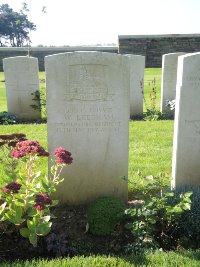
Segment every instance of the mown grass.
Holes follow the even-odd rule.
[[[161,172],[166,174],[166,176],[171,177],[172,157],[173,133],[173,121],[168,120],[164,121],[134,121],[130,122],[129,145],[129,181],[133,182],[137,182],[141,185],[143,181],[139,175],[138,177],[138,171],[142,173],[142,177],[151,175],[156,176]],[[129,184],[130,189],[133,187]],[[170,179],[169,182],[170,185]]]
[[[156,176],[161,172],[167,173],[170,177],[171,171],[172,152],[173,130],[173,121],[131,121],[130,124],[129,149],[129,180],[133,182],[140,182],[141,178],[137,174],[138,170],[141,172],[143,176],[152,175]],[[43,147],[47,150],[47,128],[46,124],[19,124],[15,125],[0,125],[0,134],[22,133],[26,133],[28,139],[34,140],[38,140]],[[47,160],[43,159],[40,167],[44,173],[47,172]],[[0,174],[3,175],[4,169],[1,163],[0,168]],[[130,188],[131,190],[131,184],[129,184]]]
[[[26,134],[28,139],[33,140],[38,140],[41,145],[47,150],[47,125],[45,124],[18,124],[14,125],[0,125],[0,134],[22,133]],[[47,174],[47,158],[40,158],[40,163],[38,164],[36,169],[41,171],[43,175]],[[6,178],[8,174],[6,174],[5,169],[3,164],[1,162],[0,167],[0,176],[2,179],[0,179],[0,186],[2,186],[3,180],[5,178]],[[0,149],[0,158],[2,157],[3,159],[3,155]]]
[[[137,267],[145,267],[143,266],[152,267],[199,267],[200,251],[193,251],[171,252],[162,252],[158,251],[154,253],[152,252],[141,255],[129,257],[118,257],[96,256],[92,256],[86,257],[82,256],[78,256],[71,258],[66,258],[51,260],[44,260],[46,259],[27,261],[16,261],[13,263],[0,263],[0,267],[9,267],[7,266],[14,267]]]

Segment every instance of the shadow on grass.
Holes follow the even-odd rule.
[[[124,260],[126,262],[133,265],[134,266],[147,266],[150,262],[146,257],[146,255],[144,254],[133,254],[135,255],[125,256],[121,256],[120,258]]]

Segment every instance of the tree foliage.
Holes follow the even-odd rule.
[[[19,13],[12,10],[12,8],[10,8],[8,4],[3,4],[1,5],[0,6],[0,45],[1,47],[10,45],[13,47],[20,47],[30,42],[30,31],[36,30],[36,26],[31,22],[28,19],[27,15],[25,14],[23,8]]]

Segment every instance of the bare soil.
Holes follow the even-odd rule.
[[[131,241],[132,237],[128,231],[123,227],[124,223],[117,225],[115,230],[111,235],[105,236],[94,236],[87,230],[86,213],[86,206],[82,205],[78,206],[68,206],[56,206],[52,212],[55,217],[53,220],[52,230],[48,236],[44,237],[40,237],[37,248],[35,248],[30,244],[28,240],[20,236],[19,232],[10,226],[5,232],[3,225],[0,225],[0,260],[8,260],[12,261],[18,259],[22,260],[36,258],[52,258],[60,256],[88,255],[95,254],[114,255],[123,253],[125,245]],[[52,234],[53,233],[56,238],[54,241],[54,249],[48,250],[48,239]]]

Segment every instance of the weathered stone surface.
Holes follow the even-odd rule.
[[[40,103],[36,100],[32,100],[35,98],[34,93],[35,92],[40,90],[39,85],[38,66],[38,62],[37,58],[20,56],[16,57],[7,58],[3,59],[3,63],[5,79],[7,100],[7,104],[8,112],[15,114],[19,119],[25,119],[32,120],[41,119],[41,113],[39,109],[35,109],[30,105],[37,105]]]
[[[199,118],[200,110],[200,53],[193,53],[182,56],[180,56],[178,60],[177,86],[176,91],[176,101],[175,118],[174,133],[172,173],[173,179],[173,187],[176,187],[186,185],[200,185],[200,116]]]
[[[170,108],[166,105],[168,100],[174,100],[176,97],[176,87],[177,75],[177,71],[178,57],[185,54],[184,52],[179,52],[177,53],[172,53],[163,55],[162,60],[162,71],[161,90],[161,112],[166,113],[167,116],[174,116],[174,110],[170,110]]]
[[[128,176],[128,136],[130,108],[129,101],[129,75],[127,63],[123,56],[108,53],[94,52],[74,52],[48,56],[45,59],[47,90],[48,141],[49,151],[51,152],[57,147],[61,146],[67,149],[72,153],[74,160],[73,164],[63,170],[62,176],[66,179],[58,188],[56,196],[61,202],[78,204],[87,202],[99,196],[114,195],[127,199],[127,181],[122,179]]]
[[[130,117],[133,118],[138,118],[143,116],[143,102],[144,78],[145,58],[144,56],[136,55],[126,55],[129,61],[130,67]]]

